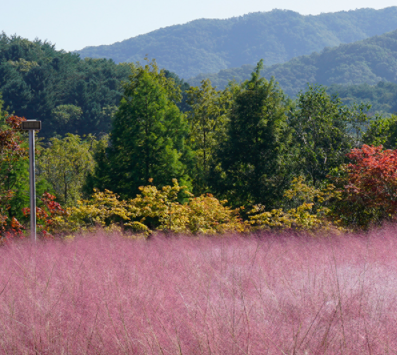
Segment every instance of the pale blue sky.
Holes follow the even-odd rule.
[[[260,11],[270,11],[275,8],[292,10],[304,14],[318,14],[322,12],[331,12],[352,10],[366,7],[378,9],[397,5],[396,0],[335,0],[331,1],[313,0],[150,0],[143,1],[130,0],[12,0],[3,2],[1,8],[1,30],[9,35],[16,34],[29,39],[39,38],[56,44],[56,49],[63,49],[68,51],[81,49],[86,46],[94,45],[109,44],[149,32],[156,29],[177,24],[182,24],[198,18],[227,18]]]

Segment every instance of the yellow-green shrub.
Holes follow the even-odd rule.
[[[302,176],[293,180],[291,188],[285,192],[285,196],[295,207],[287,209],[274,209],[266,212],[264,205],[255,205],[249,213],[249,221],[243,221],[240,216],[239,209],[232,209],[226,206],[226,201],[221,201],[209,194],[194,197],[174,179],[172,186],[164,186],[161,190],[151,185],[140,187],[140,193],[133,199],[126,201],[120,200],[118,195],[108,190],[103,192],[95,190],[90,200],[79,201],[77,207],[68,208],[68,217],[57,217],[54,222],[59,231],[63,230],[68,232],[100,226],[108,230],[117,228],[129,229],[142,235],[148,235],[154,230],[188,234],[209,234],[224,233],[229,231],[244,232],[254,229],[287,229],[304,230],[333,229],[338,228],[338,221],[330,221],[330,210],[327,206],[330,200],[340,198],[339,193],[332,184],[321,190],[306,185]],[[178,202],[182,194],[186,200],[186,204]]]
[[[330,211],[326,204],[331,200],[340,198],[340,193],[336,191],[334,186],[330,184],[322,190],[306,185],[303,177],[298,177],[293,179],[291,188],[284,193],[285,197],[299,205],[295,208],[291,208],[285,211],[282,209],[274,209],[270,211],[265,211],[265,207],[261,205],[256,205],[249,213],[250,223],[257,229],[288,229],[305,230],[332,229],[337,228],[338,221],[331,221],[329,217]]]
[[[88,230],[92,228],[101,227],[108,229],[113,229],[117,226],[122,225],[131,221],[131,215],[127,209],[127,202],[119,199],[118,195],[108,190],[102,192],[96,189],[90,200],[79,200],[76,207],[67,208],[68,218],[55,218],[54,223],[55,229],[59,232],[73,232],[79,230]]]
[[[243,232],[248,230],[249,226],[247,223],[244,223],[239,215],[239,210],[237,209],[233,210],[225,205],[227,201],[220,201],[210,194],[206,194],[189,200],[189,204],[185,207],[189,210],[188,221],[188,228],[193,233],[202,233],[206,234],[223,233],[228,231]]]
[[[197,234],[201,233],[206,234],[223,233],[227,231],[234,231],[241,232],[247,230],[248,224],[243,222],[239,215],[239,211],[225,206],[226,201],[220,201],[210,194],[195,197],[175,180],[172,186],[165,186],[160,190],[151,185],[140,187],[141,193],[135,198],[127,201],[119,200],[119,196],[108,190],[101,192],[95,189],[92,199],[79,201],[77,207],[68,208],[69,219],[57,219],[58,230],[73,231],[99,226],[112,230],[117,226],[147,235],[153,230],[169,231],[174,233]],[[179,203],[178,198],[182,195],[187,199],[187,203]]]

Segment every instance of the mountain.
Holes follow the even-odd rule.
[[[333,48],[326,48],[319,53],[314,53],[308,56],[303,56],[295,58],[286,63],[265,67],[262,73],[264,77],[270,79],[273,75],[287,95],[295,96],[300,90],[304,90],[308,82],[329,86],[335,84],[354,85],[363,84],[374,85],[381,81],[397,83],[397,30],[379,36],[376,36],[350,44],[343,44]],[[249,78],[254,67],[250,64],[237,68],[223,70],[216,74],[201,74],[187,81],[192,85],[199,85],[201,80],[209,77],[213,84],[219,88],[225,87],[230,80],[242,81]]]
[[[85,48],[76,52],[82,57],[113,59],[117,63],[142,61],[146,55],[150,58],[155,58],[159,66],[167,69],[186,79],[202,73],[212,73],[246,64],[254,65],[262,57],[265,65],[283,63],[295,57],[309,54],[327,47],[333,47],[343,43],[350,43],[397,29],[397,7],[390,7],[381,10],[363,9],[353,11],[304,16],[292,11],[280,10],[254,13],[224,20],[210,19],[200,19],[181,25],[177,25],[159,29],[155,31],[112,44]]]

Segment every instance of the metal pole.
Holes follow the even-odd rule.
[[[35,132],[32,128],[29,131],[29,149],[30,171],[29,169],[30,177],[30,222],[31,240],[36,242],[36,200],[35,177]]]

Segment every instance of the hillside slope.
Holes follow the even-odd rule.
[[[358,85],[333,85],[326,90],[330,95],[337,94],[344,104],[351,105],[355,103],[367,103],[371,104],[370,114],[397,114],[397,84],[388,82],[380,82],[375,85],[362,84]]]
[[[315,83],[329,86],[333,84],[355,85],[364,84],[374,85],[381,81],[397,83],[397,30],[385,34],[350,44],[343,44],[333,48],[327,48],[319,53],[314,53],[309,56],[303,56],[295,58],[286,63],[265,67],[262,73],[268,79],[273,76],[280,84],[283,90],[289,95],[294,96],[309,83]],[[219,88],[225,87],[230,80],[242,81],[248,78],[253,69],[253,65],[245,65],[239,68],[223,70],[216,74],[202,74],[187,81],[192,85],[198,85],[203,78],[210,78],[213,84]]]
[[[224,20],[208,19],[197,20],[181,25],[171,26],[109,45],[85,48],[77,52],[83,57],[112,59],[117,63],[142,61],[144,57],[155,58],[160,66],[166,68],[184,78],[192,77],[201,73],[209,73],[246,64],[254,64],[262,57],[266,65],[283,63],[295,57],[304,55],[343,43],[350,43],[397,29],[397,7],[390,7],[382,10],[362,9],[348,12],[328,13],[315,16],[304,16],[292,11],[278,10],[254,13]]]

